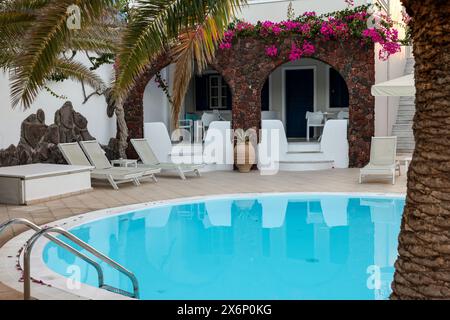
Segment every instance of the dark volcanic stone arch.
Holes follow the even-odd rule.
[[[129,132],[129,139],[139,138],[143,138],[144,134],[143,126],[144,124],[144,93],[147,85],[151,79],[155,76],[157,72],[168,66],[172,61],[168,54],[160,57],[151,65],[146,70],[135,83],[134,88],[129,93],[124,103],[125,118]],[[130,144],[128,145],[127,154],[130,158],[136,158],[137,154]]]
[[[370,148],[371,138],[374,134],[374,114],[375,100],[370,91],[371,87],[375,81],[375,67],[374,46],[361,46],[357,39],[344,42],[333,41],[314,43],[317,52],[311,57],[322,61],[330,65],[340,73],[346,82],[349,90],[349,111],[350,115],[348,136],[349,142],[349,158],[351,167],[361,167],[368,163],[370,155]],[[288,61],[289,52],[291,47],[292,39],[285,39],[283,43],[277,45],[279,52],[279,56],[274,58],[266,56],[265,51],[267,44],[257,39],[251,38],[241,38],[229,49],[219,51],[213,67],[222,74],[230,86],[233,98],[233,128],[241,128],[246,129],[250,128],[259,129],[261,121],[261,92],[265,81],[270,74],[277,68]]]
[[[334,41],[312,43],[316,46],[316,52],[311,58],[317,59],[330,65],[339,72],[346,82],[349,92],[349,129],[348,133],[349,147],[349,158],[351,167],[361,167],[368,163],[370,155],[370,148],[371,138],[374,134],[374,116],[375,100],[371,93],[371,87],[375,81],[375,61],[373,45],[361,46],[358,39],[351,39],[344,42]],[[276,58],[268,57],[265,53],[267,43],[255,38],[239,38],[231,49],[219,50],[212,67],[220,73],[226,80],[232,93],[233,117],[233,128],[253,129],[259,129],[261,124],[261,93],[265,80],[275,69],[287,62],[293,38],[288,38],[277,44],[280,53]],[[156,73],[171,63],[171,59],[167,56],[161,56],[137,81],[135,87],[130,93],[125,103],[126,120],[128,125],[130,138],[143,138],[143,97],[146,86]],[[130,155],[135,155],[130,147]]]

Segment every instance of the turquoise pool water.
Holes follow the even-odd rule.
[[[77,236],[135,273],[138,277],[142,299],[384,299],[389,296],[397,250],[397,239],[405,198],[397,197],[352,196],[340,195],[268,195],[254,198],[223,198],[180,204],[169,204],[109,217],[82,225],[71,230]],[[73,275],[73,265],[80,266],[82,282],[97,286],[97,276],[95,270],[73,255],[49,242],[44,249],[44,261],[51,269],[64,276]],[[105,265],[106,283],[124,289],[132,289],[129,280]]]

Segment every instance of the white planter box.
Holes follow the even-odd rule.
[[[91,190],[91,180],[90,171],[93,167],[47,164],[33,164],[27,165],[0,168],[0,203],[9,204],[24,205],[43,200],[81,192]]]

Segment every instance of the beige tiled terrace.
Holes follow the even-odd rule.
[[[158,183],[144,182],[140,187],[136,187],[131,184],[123,184],[118,192],[105,185],[95,185],[95,189],[91,192],[36,204],[29,206],[20,206],[0,205],[0,223],[13,218],[26,218],[41,226],[50,222],[100,209],[110,208],[132,204],[185,197],[219,194],[237,193],[272,192],[363,192],[406,193],[406,175],[399,176],[395,185],[390,184],[389,180],[370,180],[362,185],[358,184],[358,169],[335,169],[327,171],[305,172],[282,172],[273,176],[261,176],[257,171],[246,174],[242,174],[235,172],[214,172],[206,173],[200,178],[190,178],[185,182],[176,177],[160,177]],[[0,299],[20,299],[22,295],[0,283]],[[0,246],[25,229],[19,227],[15,227],[0,236]]]

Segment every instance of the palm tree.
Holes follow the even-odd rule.
[[[88,50],[112,53],[115,49],[112,41],[118,38],[119,34],[118,30],[105,25],[102,20],[105,16],[105,11],[114,3],[110,0],[74,0],[10,0],[2,3],[0,10],[0,67],[10,70],[11,88],[11,95],[13,107],[21,105],[25,108],[29,108],[39,92],[45,87],[47,83],[57,76],[85,82],[97,89],[105,86],[102,80],[86,66],[74,60],[72,55],[67,56],[66,53],[81,50]],[[80,8],[84,23],[82,30],[69,30],[66,26],[68,15],[67,8],[74,4]]]
[[[399,239],[399,256],[395,265],[396,270],[392,287],[393,291],[391,298],[396,299],[450,299],[450,25],[448,17],[450,17],[450,6],[447,0],[402,0],[412,20],[413,45],[416,64],[415,70],[416,88],[416,114],[414,120],[414,130],[416,146],[408,175],[408,186],[406,204]]]
[[[99,77],[83,65],[64,55],[67,51],[82,50],[116,54],[118,62],[116,77],[110,96],[116,106],[115,111],[117,117],[120,155],[124,157],[127,144],[128,133],[122,102],[138,77],[152,61],[162,54],[170,54],[177,65],[174,99],[174,113],[176,118],[194,68],[194,59],[197,71],[201,71],[214,56],[216,45],[220,41],[223,31],[234,16],[236,11],[245,0],[141,0],[133,1],[132,12],[124,28],[113,28],[103,23],[105,13],[119,2],[122,6],[126,0],[10,0],[4,2],[0,8],[0,68],[11,70],[11,93],[13,106],[22,105],[26,108],[30,107],[39,92],[54,75],[62,74],[64,77],[86,82],[97,89],[106,86]],[[68,17],[67,8],[73,4],[80,8],[82,20],[82,30],[70,30],[65,26]]]
[[[132,17],[127,25],[118,54],[118,69],[112,92],[112,97],[116,105],[116,112],[118,116],[119,148],[123,156],[127,147],[128,130],[124,118],[123,102],[127,94],[133,87],[136,79],[145,72],[148,65],[163,54],[168,54],[176,64],[173,106],[173,122],[176,123],[181,104],[196,64],[198,73],[213,59],[216,47],[222,36],[223,32],[234,16],[240,5],[246,3],[246,0],[168,0],[164,1],[152,0],[136,0],[134,4]]]

